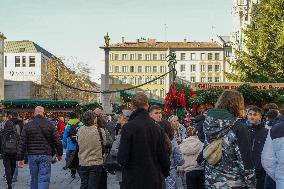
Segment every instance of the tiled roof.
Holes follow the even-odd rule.
[[[46,50],[35,43],[31,41],[27,40],[22,40],[24,41],[5,41],[4,50],[5,53],[18,53],[22,52],[33,53],[40,52],[46,56],[46,57],[51,58],[53,55]]]
[[[110,45],[110,48],[221,48],[221,47],[218,43],[214,42],[146,42],[148,41],[144,42],[128,42],[113,44]],[[105,47],[100,47],[103,48]]]

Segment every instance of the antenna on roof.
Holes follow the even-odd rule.
[[[213,24],[211,27],[211,37],[210,41],[213,42],[214,40],[215,34],[215,30],[216,28]]]

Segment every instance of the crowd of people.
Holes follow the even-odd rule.
[[[39,106],[35,108],[34,116],[31,120],[20,119],[14,111],[2,124],[0,144],[8,189],[12,189],[12,183],[17,181],[18,168],[29,163],[31,189],[48,189],[51,175],[51,164],[61,160],[65,148],[66,153],[64,169],[69,170],[73,179],[78,172],[81,182],[81,189],[107,189],[107,174],[115,174],[121,189],[176,189],[180,188],[189,189],[284,189],[284,110],[278,108],[276,104],[272,103],[265,105],[262,109],[254,105],[245,106],[243,97],[238,91],[225,91],[219,98],[214,108],[201,110],[191,122],[189,126],[180,123],[179,116],[171,115],[167,118],[163,116],[162,108],[154,105],[149,107],[147,96],[143,93],[138,93],[133,97],[131,108],[111,117],[104,116],[102,109],[88,110],[80,116],[72,111],[68,118],[45,118],[44,108]],[[178,183],[183,183],[180,187]]]

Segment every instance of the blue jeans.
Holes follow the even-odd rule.
[[[18,162],[17,160],[15,170],[13,176],[14,179],[17,179],[18,175]]]
[[[51,174],[51,165],[52,157],[49,155],[29,155],[28,157],[30,172],[31,180],[30,189],[48,189],[49,187],[50,180]]]

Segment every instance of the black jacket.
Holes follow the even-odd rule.
[[[130,117],[130,121],[122,127],[122,132],[118,154],[118,161],[123,167],[123,175],[122,189],[162,189],[163,187],[164,177],[167,177],[169,175],[170,165],[170,159],[166,149],[164,135],[162,128],[157,126],[149,116],[148,112],[144,109],[138,109],[132,113]]]
[[[252,148],[251,146],[253,156],[253,160],[255,168],[256,173],[263,173],[264,171],[264,170],[261,163],[261,154],[267,137],[268,131],[268,129],[267,129],[261,125],[256,125],[258,126],[252,126],[248,127],[250,133],[250,137]]]
[[[27,149],[28,156],[29,155],[52,155],[53,148],[55,148],[57,155],[62,155],[63,153],[63,149],[62,144],[59,138],[57,130],[52,124],[52,123],[45,118],[41,116],[36,116],[35,118],[24,126],[21,134],[20,141],[18,156],[18,159],[22,160],[24,157],[25,149]]]

